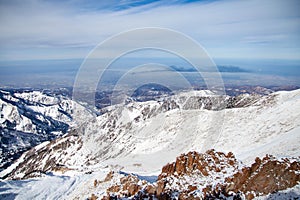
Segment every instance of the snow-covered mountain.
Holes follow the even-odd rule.
[[[23,166],[29,161],[34,169],[44,171],[61,166],[74,169],[82,165],[92,165],[99,162],[122,165],[128,170],[134,169],[140,172],[158,171],[164,163],[171,161],[179,154],[193,150],[202,152],[208,149],[215,148],[221,151],[232,151],[244,160],[252,160],[256,155],[252,153],[263,155],[268,152],[278,156],[299,155],[298,149],[300,117],[300,99],[300,89],[290,92],[278,92],[267,96],[245,95],[234,97],[225,97],[215,96],[207,91],[180,94],[161,101],[139,102],[132,102],[124,106],[114,106],[107,108],[106,113],[92,119],[71,131],[61,139],[57,139],[37,149],[33,149],[23,156]],[[27,167],[19,167],[9,176],[21,178],[32,171]],[[228,109],[218,109],[224,100]],[[286,141],[289,145],[283,145],[282,141]],[[281,149],[275,147],[281,144]],[[40,156],[30,156],[36,153]],[[136,163],[141,167],[134,167]]]
[[[97,117],[85,116],[86,120],[70,130],[67,134],[54,140],[43,143],[26,152],[12,165],[0,173],[1,177],[9,179],[24,179],[38,176],[49,173],[76,174],[74,178],[70,178],[70,182],[75,181],[78,186],[72,186],[72,191],[68,188],[68,195],[64,193],[64,198],[69,195],[79,195],[80,191],[86,194],[89,189],[84,185],[86,180],[90,181],[98,175],[103,178],[103,171],[107,173],[111,169],[135,173],[143,176],[158,175],[165,164],[174,160],[178,155],[191,151],[203,152],[212,148],[222,152],[232,152],[245,164],[253,162],[256,156],[264,157],[266,153],[281,157],[300,156],[300,90],[287,92],[278,92],[265,96],[247,94],[233,97],[215,95],[209,91],[198,91],[182,93],[156,101],[138,102],[131,102],[124,105],[116,105],[105,108],[105,113]],[[77,192],[75,188],[84,188]],[[46,179],[50,178],[46,174]]]
[[[77,121],[73,119],[73,113],[80,112],[88,116],[89,114],[85,108],[67,98],[60,95],[58,96],[48,94],[44,94],[39,91],[0,91],[0,131],[1,137],[0,150],[1,154],[0,159],[0,169],[8,165],[24,151],[45,141],[52,140],[67,133],[69,127],[76,126]]]

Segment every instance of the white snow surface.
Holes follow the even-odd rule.
[[[107,173],[105,170],[95,172],[92,174],[73,174],[62,175],[48,174],[43,176],[43,177],[17,181],[0,181],[0,186],[1,190],[0,195],[1,200],[9,200],[13,199],[17,200],[32,199],[74,199],[79,196],[81,200],[82,199],[87,199],[89,194],[89,188],[93,188],[93,181],[90,181],[95,178],[99,179],[103,179]]]
[[[14,93],[15,96],[31,103],[33,105],[27,105],[26,107],[33,111],[38,113],[37,118],[41,121],[45,123],[49,123],[45,117],[50,117],[55,120],[63,122],[71,126],[75,126],[81,123],[93,115],[83,106],[65,97],[61,96],[50,96],[43,93],[39,91],[33,91],[29,92]],[[6,102],[0,99],[0,127],[5,128],[5,121],[8,121],[16,125],[15,130],[23,132],[32,133],[37,133],[37,129],[33,122],[28,118],[21,113],[15,105]],[[6,99],[18,103],[19,99],[18,99],[8,94],[4,95]],[[5,93],[5,90],[0,92]]]
[[[73,156],[65,158],[67,166],[80,168],[82,164],[88,161],[92,164],[102,163],[99,170],[90,174],[75,173],[69,176],[61,175],[50,175],[40,178],[14,182],[6,181],[1,183],[0,197],[8,193],[16,193],[16,199],[36,198],[41,199],[71,199],[84,194],[90,194],[93,179],[97,177],[101,180],[109,170],[103,166],[117,166],[124,171],[147,176],[158,175],[165,164],[172,161],[181,154],[193,150],[201,152],[214,147],[217,151],[227,152],[232,151],[237,158],[248,164],[253,162],[255,157],[270,154],[280,157],[300,156],[300,89],[289,92],[278,92],[270,95],[276,100],[273,104],[268,101],[270,97],[265,97],[254,105],[249,107],[228,109],[219,111],[203,110],[189,110],[175,109],[164,112],[159,112],[161,104],[153,101],[140,103],[134,102],[129,104],[124,108],[115,107],[108,112],[84,124],[79,130],[83,139],[83,147],[74,153],[74,148],[67,151],[65,156]],[[142,113],[147,107],[157,113],[148,117]],[[296,195],[300,193],[299,185],[290,190]]]

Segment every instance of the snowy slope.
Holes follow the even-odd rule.
[[[121,163],[130,171],[138,171],[141,173],[157,172],[161,166],[161,163],[169,162],[182,152],[187,152],[191,150],[202,151],[212,148],[225,152],[232,151],[237,157],[245,162],[251,161],[257,156],[262,156],[268,153],[278,156],[299,156],[300,118],[300,90],[289,92],[279,92],[263,98],[252,106],[248,107],[228,109],[220,111],[200,110],[170,111],[165,115],[159,115],[154,118],[143,128],[132,131],[139,136],[142,134],[146,137],[135,142],[134,149],[131,154],[122,157],[116,161],[112,159],[107,162],[117,164]],[[218,121],[224,122],[220,130],[216,130],[213,122]],[[138,168],[133,165],[139,163],[143,164]],[[223,115],[224,118],[221,120],[217,117]],[[150,135],[154,137],[147,137]]]
[[[221,136],[215,145],[216,149],[224,151],[230,150],[237,154],[240,159],[247,160],[253,160],[257,156],[262,156],[268,153],[278,156],[299,156],[300,154],[299,148],[300,134],[300,90],[288,92],[278,92],[272,95],[274,98],[274,103],[267,105],[263,102],[262,106],[255,107],[251,107],[244,109],[234,109],[226,110],[226,118]]]
[[[59,95],[53,95],[45,94],[39,91],[4,91],[0,90],[0,137],[1,141],[0,146],[0,169],[4,168],[21,155],[21,153],[33,146],[45,141],[54,139],[66,133],[70,127],[75,126],[79,123],[80,119],[79,117],[74,118],[73,115],[79,113],[87,118],[91,114],[83,107],[67,98]]]
[[[250,97],[246,95],[241,96],[236,102],[243,106],[236,108],[217,110],[204,110],[202,104],[208,100],[190,95],[183,101],[182,95],[176,96],[164,101],[136,102],[129,103],[125,106],[113,106],[104,114],[86,122],[78,128],[73,130],[70,136],[67,136],[60,140],[55,141],[35,153],[44,152],[37,158],[28,155],[23,163],[29,162],[40,170],[45,170],[53,160],[57,163],[73,169],[81,165],[91,165],[101,162],[113,165],[120,165],[127,171],[149,174],[158,172],[164,164],[173,160],[181,153],[193,150],[201,152],[212,148],[226,152],[231,151],[244,161],[253,160],[256,156],[271,153],[277,156],[288,156],[299,155],[299,146],[300,106],[300,90],[289,92],[280,92],[261,97]],[[18,177],[18,173],[28,174],[28,169],[20,166],[13,174]],[[290,143],[283,143],[281,138],[286,138]],[[60,148],[61,141],[67,148]],[[279,143],[282,148],[275,148]],[[241,100],[246,103],[240,104]]]
[[[299,138],[300,132],[300,89],[289,92],[278,92],[262,97],[254,95],[242,95],[233,100],[225,96],[227,109],[213,109],[219,106],[209,106],[212,98],[220,99],[207,92],[201,97],[188,94],[181,94],[165,100],[144,102],[132,102],[124,106],[114,106],[107,108],[107,112],[102,115],[83,123],[78,127],[73,129],[68,135],[36,148],[24,154],[15,166],[4,171],[0,174],[2,177],[7,175],[11,178],[20,178],[29,173],[28,164],[35,169],[43,172],[68,170],[82,173],[94,170],[93,166],[108,166],[126,171],[148,176],[159,174],[163,165],[174,160],[181,153],[193,150],[201,152],[211,148],[226,152],[232,151],[240,159],[246,163],[253,161],[256,156],[262,156],[266,154],[272,154],[279,157],[294,156],[299,156],[300,142]],[[61,177],[52,179],[60,184]],[[86,183],[82,180],[80,184],[91,184],[90,180]],[[88,175],[77,175],[81,178]],[[87,189],[82,189],[82,194]],[[77,190],[73,190],[74,196]],[[66,183],[70,178],[66,178]]]
[[[63,123],[69,125],[73,125],[75,123],[73,117],[77,112],[86,117],[88,117],[88,113],[85,108],[81,106],[75,102],[66,97],[60,95],[56,95],[50,96],[49,94],[45,94],[39,91],[19,92],[14,92],[0,91],[0,102],[1,110],[0,126],[3,128],[9,128],[18,131],[26,132],[31,133],[43,133],[56,131],[60,131],[63,133],[67,130],[48,130],[41,125],[48,127],[52,125],[54,126],[61,122],[57,127],[63,127]]]
[[[83,188],[82,184],[88,187],[93,185],[91,181],[90,185],[85,185],[85,181],[90,181],[94,177],[101,178],[105,177],[106,173],[105,171],[101,171],[97,173],[92,174],[72,175],[59,175],[49,174],[45,175],[41,178],[29,179],[31,180],[0,182],[0,187],[5,191],[0,196],[2,200],[9,200],[14,199],[18,200],[29,199],[71,199],[66,197],[70,195],[76,195],[75,188]],[[85,192],[88,192],[87,188],[85,186]]]

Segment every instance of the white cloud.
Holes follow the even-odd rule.
[[[129,9],[117,11],[110,9],[93,9],[82,7],[82,3],[55,3],[34,0],[30,1],[20,1],[16,3],[0,3],[0,58],[5,59],[17,58],[22,59],[34,59],[36,50],[39,57],[49,58],[72,57],[84,57],[87,50],[91,48],[111,35],[130,29],[150,26],[171,28],[187,34],[205,46],[213,57],[267,57],[300,58],[300,35],[300,15],[298,11],[300,3],[296,1],[284,1],[272,0],[260,1],[256,0],[246,1],[218,1],[214,2],[165,5],[159,6],[155,3]],[[111,5],[102,4],[103,8],[110,8]],[[33,54],[27,53],[21,54],[29,50]]]

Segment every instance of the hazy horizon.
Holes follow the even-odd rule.
[[[84,59],[66,59],[64,60],[50,60],[18,61],[0,62],[0,87],[15,87],[19,88],[26,87],[50,87],[54,88],[59,87],[71,87],[73,84],[77,73]],[[214,59],[215,62],[218,67],[225,67],[230,69],[230,71],[220,71],[225,85],[234,85],[238,86],[249,85],[274,86],[280,86],[287,85],[300,86],[300,81],[298,77],[300,76],[299,64],[299,60],[257,60],[235,59]],[[160,58],[125,58],[117,61],[111,65],[106,77],[104,78],[104,82],[108,84],[117,80],[121,73],[133,67],[146,63],[158,63],[171,67],[177,67],[178,74],[179,73],[187,74],[188,79],[190,80],[196,72],[189,71],[192,67],[191,65],[180,59]],[[150,68],[146,73],[150,76],[153,74]],[[204,84],[200,81],[198,81],[200,85]]]

